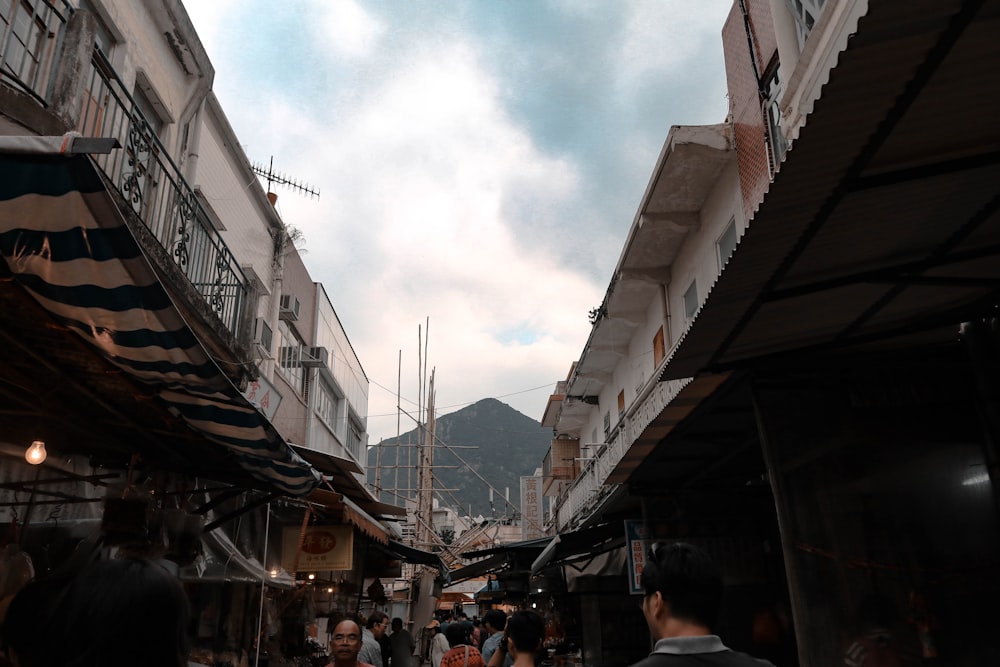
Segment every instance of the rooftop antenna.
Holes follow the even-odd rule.
[[[253,163],[251,167],[253,173],[267,180],[267,192],[272,193],[271,187],[272,183],[285,186],[313,198],[319,199],[320,195],[319,190],[274,171],[273,166],[273,156],[271,156],[269,164],[265,167],[262,163]]]

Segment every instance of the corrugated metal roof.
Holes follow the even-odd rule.
[[[996,99],[1000,86],[1000,2],[896,1],[874,2],[859,24],[739,245],[689,329],[671,355],[662,379],[682,378],[730,367],[758,356],[817,345],[848,345],[920,330],[937,330],[940,341],[955,334],[941,322],[959,322],[996,298],[1000,268],[993,245],[1000,245],[1000,126],[996,122]],[[955,252],[984,250],[985,256],[961,258]]]

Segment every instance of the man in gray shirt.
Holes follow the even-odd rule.
[[[411,633],[403,627],[403,623],[402,619],[397,617],[393,619],[391,625],[392,633],[389,637],[391,648],[391,658],[390,662],[392,667],[410,667],[411,662],[411,658],[415,649],[415,641]]]

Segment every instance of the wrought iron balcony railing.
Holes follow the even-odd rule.
[[[107,155],[94,156],[95,161],[150,233],[168,254],[226,328],[239,340],[242,334],[243,309],[247,299],[247,281],[239,264],[215,229],[179,169],[107,59],[95,48],[90,66],[84,68],[83,93],[77,128],[84,136],[115,137],[123,147]],[[0,81],[34,98],[45,108],[51,104],[69,18],[74,10],[67,0],[0,0]]]
[[[239,264],[218,233],[208,222],[208,217],[166,149],[101,51],[95,49],[90,69],[84,82],[85,87],[78,128],[84,136],[116,137],[123,148],[106,155],[95,156],[95,161],[149,231],[153,235],[227,328],[239,338],[243,306],[247,298],[246,278]]]

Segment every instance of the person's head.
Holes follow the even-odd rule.
[[[29,582],[13,598],[8,605],[3,621],[3,643],[9,659],[20,667],[43,667],[52,663],[57,659],[51,654],[56,647],[48,638],[58,619],[57,610],[61,605],[70,582],[66,579],[49,577]]]
[[[483,621],[484,625],[492,635],[497,632],[503,631],[507,622],[507,618],[503,611],[495,609],[491,609],[484,614]]]
[[[133,667],[138,661],[150,667],[179,667],[187,665],[188,651],[187,628],[189,616],[189,605],[182,586],[175,576],[154,562],[130,558],[98,561],[87,567],[74,578],[58,611],[58,624],[55,631],[63,654],[59,662],[66,667]]]
[[[441,632],[441,624],[436,618],[431,620],[425,628],[430,632],[431,636],[435,635]]]
[[[344,617],[335,624],[331,634],[330,653],[336,665],[355,665],[362,646],[362,633],[360,625],[353,619]]]
[[[539,649],[545,636],[545,624],[543,619],[538,613],[528,610],[520,610],[513,613],[507,621],[505,634],[509,638],[508,649],[515,658],[518,653],[533,653]]]
[[[652,546],[642,572],[641,581],[644,591],[642,609],[654,639],[675,636],[681,633],[709,634],[717,619],[723,594],[723,585],[718,570],[706,552],[691,544],[658,542]]]
[[[453,623],[448,625],[445,631],[445,635],[449,645],[453,647],[467,643],[468,639],[466,629],[461,623]]]
[[[481,622],[479,618],[475,618],[472,622],[474,627],[477,628],[481,627]]]
[[[393,633],[399,632],[403,627],[403,622],[401,618],[397,617],[392,619],[391,628]]]
[[[388,626],[388,618],[387,614],[381,611],[373,611],[369,617],[366,626],[372,633],[375,639],[381,639],[385,632]]]

